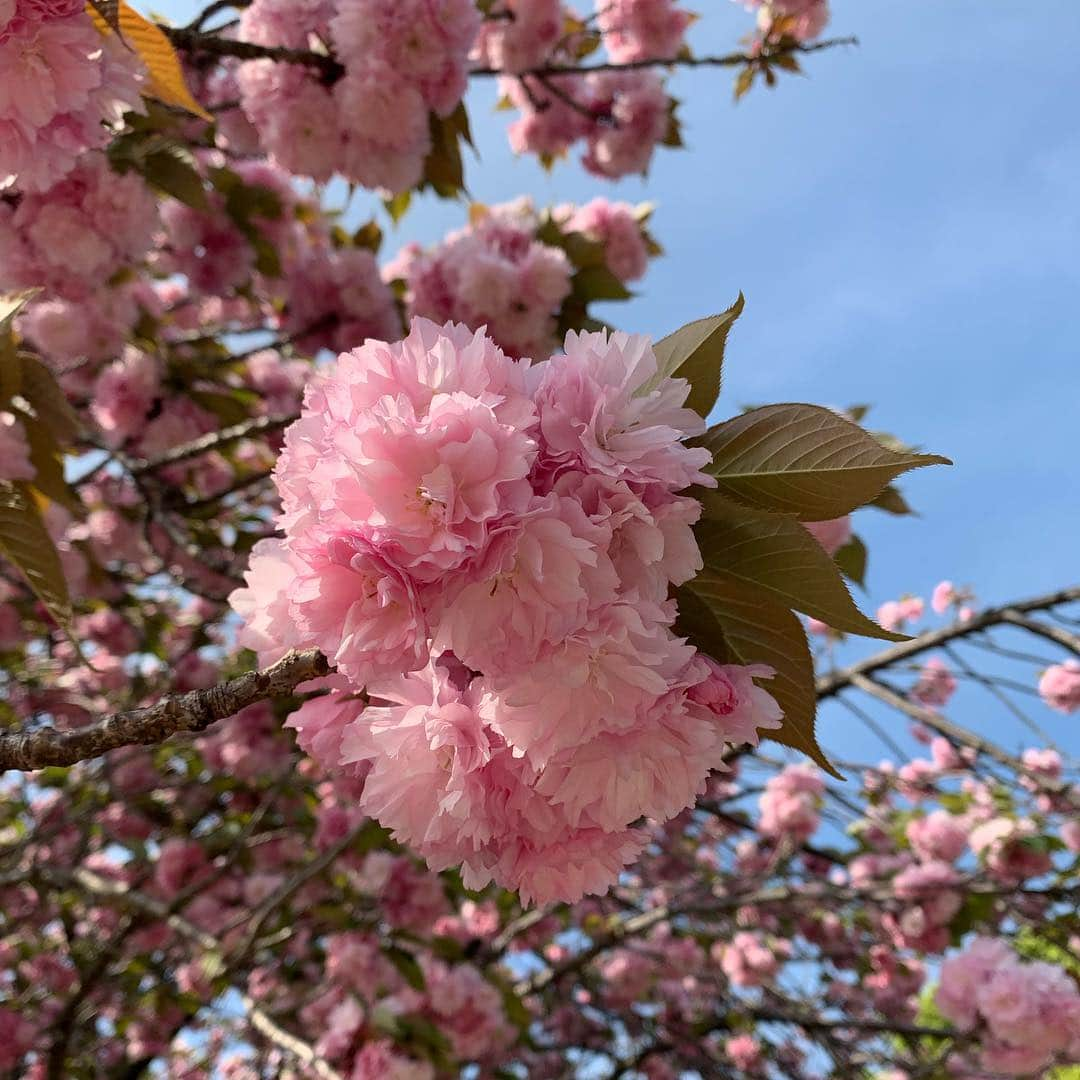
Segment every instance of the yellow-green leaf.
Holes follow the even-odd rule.
[[[68,485],[64,475],[63,454],[53,434],[36,416],[32,416],[20,409],[15,412],[23,426],[29,447],[31,462],[35,470],[35,474],[29,485],[33,491],[63,506],[75,515],[82,516],[84,506]]]
[[[825,756],[815,737],[816,696],[813,663],[804,629],[798,617],[781,604],[770,600],[761,590],[730,577],[720,577],[706,570],[680,590],[691,592],[706,605],[719,626],[731,658],[741,664],[763,663],[775,669],[775,677],[762,683],[784,712],[781,728],[765,733],[771,738],[805,753],[832,775],[842,779]]]
[[[161,27],[143,17],[123,0],[119,0],[118,11],[119,36],[139,57],[147,69],[148,77],[146,96],[185,110],[211,123],[214,119],[195,99],[187,86],[179,59],[171,43]],[[114,32],[107,20],[92,3],[87,5],[87,11],[103,36]]]
[[[58,624],[66,629],[70,623],[72,612],[67,586],[58,554],[28,486],[22,482],[0,481],[0,554],[21,571],[33,591]]]
[[[753,409],[711,428],[699,442],[710,450],[714,458],[707,470],[717,479],[719,493],[752,507],[791,514],[806,522],[837,518],[875,499],[890,481],[905,471],[933,464],[952,464],[947,458],[938,455],[894,451],[883,446],[862,428],[826,408],[792,402]]]
[[[39,424],[45,427],[60,446],[66,445],[75,439],[81,427],[78,417],[72,408],[50,369],[34,356],[24,352],[21,356],[21,395],[33,409]]]
[[[722,377],[722,368],[727,338],[732,326],[743,310],[745,301],[741,291],[736,301],[723,313],[690,322],[655,344],[654,349],[658,362],[658,374],[636,392],[640,395],[650,392],[666,377],[686,378],[692,387],[686,404],[703,418],[711,411],[719,395]]]
[[[820,620],[839,631],[891,641],[906,640],[905,636],[883,629],[857,609],[835,563],[816,540],[793,516],[754,511],[715,495],[704,496],[704,515],[695,530],[707,571],[714,576],[734,579],[775,602]]]

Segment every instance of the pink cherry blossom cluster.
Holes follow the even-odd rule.
[[[9,0],[0,6],[0,178],[0,190],[10,186],[22,191],[43,191],[71,170],[88,149],[103,147],[110,138],[109,126],[119,121],[125,110],[142,108],[139,92],[141,69],[135,53],[111,36],[105,39],[95,28],[80,0]]]
[[[1039,693],[1049,707],[1061,713],[1069,714],[1080,709],[1080,660],[1068,659],[1062,663],[1051,665],[1041,675],[1038,686]]]
[[[603,35],[605,48],[612,61],[622,63],[653,59],[671,59],[678,55],[683,45],[685,33],[693,18],[689,12],[678,7],[670,0],[597,0],[597,24]]]
[[[548,75],[541,81],[533,76],[500,79],[500,91],[506,101],[519,110],[520,116],[511,124],[508,133],[511,146],[518,153],[534,153],[547,163],[566,154],[575,143],[584,142],[582,164],[591,174],[612,179],[647,171],[656,146],[669,136],[672,104],[659,75],[647,69],[592,72],[586,75]]]
[[[571,292],[573,267],[564,250],[537,237],[541,219],[528,199],[491,207],[475,208],[471,224],[449,235],[440,245],[426,251],[411,243],[384,269],[384,278],[403,280],[408,313],[438,322],[459,321],[471,326],[483,326],[502,350],[515,357],[546,355],[555,347],[558,310]],[[650,254],[641,227],[630,204],[597,199],[579,208],[561,205],[552,214],[563,229],[603,245],[603,257],[612,273],[624,283],[644,275]]]
[[[451,234],[438,246],[425,252],[411,244],[383,271],[388,278],[402,278],[406,285],[405,299],[409,314],[441,322],[458,321],[471,326],[486,326],[491,338],[509,354],[516,357],[541,355],[550,351],[555,341],[557,312],[571,290],[572,265],[563,251],[535,239],[539,220],[530,202],[523,200],[482,211],[469,226]]]
[[[509,358],[483,333],[415,318],[407,339],[395,345],[368,340],[307,389],[302,417],[288,432],[276,473],[285,539],[261,541],[233,605],[245,622],[239,641],[269,658],[290,647],[319,647],[336,667],[328,694],[310,701],[291,718],[303,747],[333,773],[345,770],[365,779],[361,806],[439,869],[460,864],[469,888],[497,879],[537,904],[605,890],[643,847],[639,818],[669,818],[691,803],[729,744],[756,741],[756,731],[780,718],[774,700],[752,682],[769,669],[717,666],[672,634],[676,610],[668,589],[693,577],[702,564],[692,530],[701,505],[678,491],[710,479],[701,472],[709,453],[681,442],[704,427],[701,418],[683,406],[689,385],[674,378],[646,388],[657,367],[648,339],[620,334],[568,334],[564,353],[536,364]]]
[[[962,1032],[977,1032],[981,1039],[980,1065],[991,1073],[1012,1076],[1039,1074],[1053,1063],[1080,1061],[1080,990],[1061,967],[1043,962],[1023,962],[1003,939],[977,937],[962,952],[948,958],[943,964],[935,1001],[940,1012]]]
[[[757,10],[757,22],[760,33],[766,38],[780,34],[793,38],[800,42],[808,42],[820,36],[828,23],[830,15],[828,0],[737,0],[752,10]]]
[[[140,176],[114,174],[102,152],[85,154],[66,176],[46,191],[24,194],[14,205],[0,200],[0,289],[11,290],[42,286],[53,296],[76,302],[92,297],[110,277],[144,255],[151,248],[158,219],[156,202]]]
[[[257,0],[242,13],[239,38],[260,45],[308,48],[313,41],[331,45],[344,71],[332,84],[304,66],[258,59],[240,64],[235,75],[243,110],[274,162],[291,172],[324,181],[337,173],[366,187],[403,191],[418,184],[431,143],[429,111],[443,117],[453,112],[465,91],[468,54],[480,26],[480,15],[472,0],[452,0],[436,5],[423,0],[364,0],[340,5],[328,0]]]

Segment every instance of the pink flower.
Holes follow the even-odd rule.
[[[614,275],[624,282],[636,280],[644,275],[647,268],[649,252],[642,230],[633,208],[627,203],[615,203],[603,198],[597,198],[570,213],[563,224],[566,230],[582,233],[603,245],[605,262]]]
[[[1080,709],[1080,660],[1069,659],[1061,664],[1052,665],[1043,672],[1038,685],[1039,694],[1050,708],[1063,713],[1068,714]]]
[[[142,433],[152,405],[159,392],[159,370],[157,361],[148,354],[129,346],[125,350],[122,358],[106,368],[97,380],[91,410],[94,419],[105,434],[107,443],[120,447],[129,439]]]
[[[922,617],[924,605],[922,600],[917,597],[906,597],[898,601],[889,601],[879,607],[876,614],[877,622],[884,628],[891,631],[901,630],[907,622],[916,622]]]
[[[685,31],[691,20],[691,14],[680,9],[668,0],[598,0],[598,25],[604,35],[604,44],[611,59],[618,63],[647,59],[670,59],[677,54],[682,45]]]
[[[850,514],[841,518],[825,521],[803,523],[804,527],[814,536],[829,555],[833,555],[851,539],[852,534]]]
[[[615,178],[634,173],[645,173],[651,160],[653,149],[667,134],[669,123],[669,100],[659,76],[649,70],[596,73],[588,76],[589,106],[595,114],[610,117],[610,121],[603,125],[594,125],[588,137],[588,148],[583,160],[584,168],[594,175]]]
[[[657,361],[647,338],[639,335],[568,332],[565,344],[565,355],[534,366],[530,371],[540,416],[541,464],[554,477],[568,468],[597,473],[623,480],[633,491],[643,491],[654,485],[676,491],[696,483],[714,487],[715,482],[700,470],[711,460],[707,450],[684,447],[682,440],[703,430],[704,420],[683,406],[690,388],[683,379],[668,379],[658,388],[642,393],[656,373]]]
[[[421,668],[428,662],[428,632],[413,582],[361,535],[335,535],[316,551],[306,550],[303,558],[304,568],[287,589],[290,613],[300,637],[318,647],[339,671],[361,687],[378,675]]]
[[[229,598],[230,604],[244,623],[237,637],[238,645],[258,652],[260,664],[272,663],[301,642],[289,613],[288,590],[304,567],[279,539],[264,539],[255,544],[245,576],[246,587],[234,591]]]
[[[930,707],[942,707],[947,705],[957,688],[956,680],[946,664],[939,657],[932,657],[924,666],[917,682],[911,691],[911,696],[922,705]]]
[[[926,816],[909,821],[905,830],[906,837],[922,861],[939,861],[950,862],[958,858],[966,848],[969,826],[962,820],[939,808]]]
[[[442,244],[426,253],[417,252],[401,267],[408,289],[407,300],[412,314],[440,321],[455,320],[474,328],[484,326],[497,344],[513,356],[545,357],[554,345],[556,314],[571,290],[571,265],[563,251],[535,240],[538,221],[530,203],[521,202],[492,207],[466,228],[450,234]]]
[[[30,458],[30,448],[22,422],[11,413],[5,410],[0,410],[0,480],[33,480],[36,470]]]
[[[427,106],[441,115],[449,115],[464,95],[467,78],[467,56],[482,23],[480,13],[471,0],[447,0],[434,4],[421,0],[361,0],[357,3],[341,6],[330,22],[330,30],[337,55],[349,71],[377,64],[384,65],[419,90]]]
[[[0,34],[0,69],[7,73],[0,87],[0,189],[10,184],[25,192],[44,191],[73,168],[86,150],[104,146],[110,134],[102,122],[115,123],[125,108],[143,109],[138,94],[135,54],[117,41],[103,38],[82,10],[64,17],[42,19],[15,17]]]
[[[815,832],[820,822],[820,802],[825,789],[823,780],[818,769],[808,763],[784,767],[782,771],[768,780],[759,801],[760,816],[759,831],[766,836],[790,836],[797,840],[804,840]]]
[[[944,614],[955,601],[956,596],[958,595],[952,582],[945,580],[938,583],[932,592],[931,605],[933,611],[938,614]]]
[[[542,65],[548,58],[563,33],[563,15],[560,0],[502,0],[498,7],[510,13],[512,18],[490,19],[483,22],[473,53],[474,58],[497,70],[512,73]]]

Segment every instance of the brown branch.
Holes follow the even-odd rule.
[[[764,45],[758,54],[740,52],[708,56],[682,56],[671,58],[646,58],[618,63],[607,62],[573,66],[545,64],[521,71],[511,72],[496,68],[480,67],[472,69],[469,74],[478,77],[496,77],[504,75],[544,77],[562,75],[586,75],[598,72],[614,72],[664,67],[668,68],[735,67],[750,64],[765,64],[777,58],[797,54],[808,54],[841,46],[859,44],[854,36],[826,40],[811,44],[787,43],[774,47]],[[267,59],[311,67],[317,70],[326,84],[334,83],[345,74],[345,67],[332,56],[311,50],[263,45],[222,37],[215,33],[202,31],[192,26],[178,27],[158,24],[174,46],[192,54],[220,57],[231,57],[243,60]]]
[[[13,769],[28,771],[50,766],[68,766],[124,746],[157,744],[178,733],[201,732],[217,721],[229,717],[255,702],[291,694],[300,683],[329,674],[330,666],[318,649],[302,652],[291,651],[274,664],[262,670],[245,673],[218,686],[166,697],[154,705],[112,715],[85,728],[62,732],[52,728],[0,736],[0,770]]]
[[[1080,602],[1080,586],[1073,586],[1052,593],[988,609],[963,622],[957,622],[945,628],[927,632],[879,652],[846,668],[826,674],[817,679],[816,685],[818,701],[829,698],[845,687],[853,684],[856,675],[870,676],[901,661],[926,652],[952,641],[968,637],[982,630],[1010,623],[1016,626],[1016,617],[1030,612],[1045,610],[1071,602]]]
[[[1074,634],[1061,627],[1053,626],[1035,619],[1029,618],[1011,606],[1001,613],[1003,621],[1051,641],[1059,645],[1080,658],[1080,635]]]
[[[297,414],[260,416],[208,433],[188,442],[172,448],[153,458],[133,460],[123,462],[130,473],[136,476],[187,460],[239,440],[271,432],[287,426],[298,418]]]
[[[163,921],[177,933],[213,954],[222,954],[221,942],[186,919],[172,911],[169,905],[152,897],[130,888],[123,882],[109,880],[83,868],[67,871],[50,868],[35,868],[34,874],[51,883],[66,887],[73,884],[94,896],[120,901],[142,913]],[[252,1027],[269,1040],[290,1054],[324,1080],[343,1080],[341,1074],[317,1054],[312,1046],[283,1028],[245,993],[240,993],[241,1001]]]

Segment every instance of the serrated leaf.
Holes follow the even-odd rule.
[[[20,396],[30,404],[38,420],[52,435],[59,445],[65,446],[74,440],[81,429],[81,423],[52,372],[45,364],[29,353],[22,353],[21,358],[21,381]]]
[[[58,624],[65,629],[69,626],[72,614],[67,585],[58,554],[28,485],[20,482],[0,481],[0,554],[22,572],[32,590]]]
[[[854,535],[840,549],[835,552],[833,559],[843,575],[848,579],[861,587],[865,589],[865,579],[868,561],[868,553],[864,543],[858,536]]]
[[[703,418],[711,411],[719,395],[722,378],[722,367],[727,339],[732,326],[744,309],[744,295],[740,292],[736,301],[723,313],[690,322],[655,344],[654,349],[658,362],[658,374],[637,391],[635,396],[648,394],[667,377],[685,378],[690,382],[691,390],[686,404]]]
[[[630,298],[632,294],[618,277],[605,265],[584,266],[573,275],[572,282],[575,294],[588,301],[613,300],[622,300]]]
[[[793,514],[803,521],[819,521],[840,517],[878,497],[888,482],[907,470],[934,464],[952,464],[947,458],[933,454],[901,453],[887,449],[857,425],[830,410],[809,404],[791,403],[755,408],[711,428],[698,442],[713,453],[713,462],[706,470],[717,479],[719,493],[747,505],[771,511]]]
[[[214,118],[198,104],[187,86],[179,59],[171,43],[161,27],[146,19],[122,0],[118,0],[118,35],[140,58],[147,69],[148,81],[144,94],[165,104],[180,108],[209,122]],[[103,36],[117,31],[92,4],[87,4],[87,12]]]
[[[775,677],[762,683],[784,712],[781,728],[762,733],[775,740],[805,753],[829,773],[842,779],[826,758],[815,737],[816,695],[813,662],[805,632],[799,618],[781,604],[772,601],[758,589],[732,578],[721,578],[705,570],[679,591],[690,591],[706,604],[719,625],[732,661],[743,664],[763,663],[775,669]]]
[[[906,636],[885,630],[858,610],[833,560],[795,517],[752,510],[711,494],[703,498],[704,515],[695,530],[707,571],[717,577],[734,579],[778,603],[811,616],[840,631],[890,641],[906,641]]]
[[[163,193],[171,196],[193,209],[205,211],[209,208],[203,181],[188,154],[180,147],[168,147],[149,154],[142,160],[139,170],[148,183]]]
[[[870,501],[867,505],[884,511],[897,516],[914,515],[914,511],[910,506],[898,488],[891,484],[886,486],[880,494]]]

